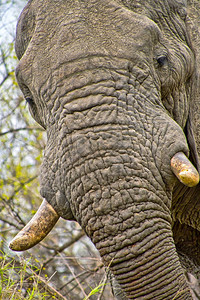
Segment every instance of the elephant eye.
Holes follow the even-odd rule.
[[[32,98],[28,97],[24,99],[26,100],[26,101],[29,105],[33,105],[34,102]]]
[[[35,116],[37,112],[37,109],[34,101],[33,98],[29,97],[26,97],[25,99],[29,106],[29,110],[33,118],[35,119]]]
[[[159,57],[158,56],[157,61],[160,67],[164,66],[167,62],[168,61],[167,56],[163,56],[165,55]]]
[[[38,124],[39,123],[45,130],[46,128],[46,127],[40,117],[38,113],[36,105],[33,99],[34,98],[28,97],[25,98],[25,99],[29,106],[29,110],[32,116]]]

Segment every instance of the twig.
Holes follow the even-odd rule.
[[[59,288],[60,291],[65,287],[74,281],[74,278],[73,278],[69,280]],[[84,276],[82,275],[87,275],[88,277],[87,273],[88,275],[88,271],[83,271],[83,272],[77,275],[76,277],[78,278]],[[84,278],[85,280],[85,277]]]
[[[102,298],[105,288],[106,284],[108,280],[107,271],[104,279],[102,283],[102,288],[99,296],[97,300],[102,300]]]
[[[8,215],[5,219],[1,214],[0,219],[1,221],[12,226],[13,226],[19,230],[23,229],[22,228],[22,226],[20,226],[17,224],[13,222],[13,217],[12,220],[9,218],[8,219]],[[12,229],[9,229],[11,228],[7,229],[9,231]],[[2,232],[1,230],[0,232]]]
[[[29,272],[33,273],[28,275],[30,275],[34,274],[34,275],[38,280],[40,283],[41,285],[41,282],[43,286],[44,285],[48,292],[52,295],[56,295],[58,297],[57,299],[67,300],[67,298],[66,298],[61,294],[54,288],[48,284],[49,283],[45,281],[47,280],[44,280],[41,276],[36,274],[30,267],[29,268],[28,266]],[[27,271],[28,273],[28,270]]]
[[[60,247],[56,250],[55,249],[54,253],[51,258],[50,258],[43,263],[42,268],[44,268],[48,263],[52,261],[57,254],[62,252],[63,251],[67,248],[74,244],[76,242],[82,237],[86,234],[82,231],[77,235],[77,236],[72,239],[72,240],[65,243]]]
[[[83,288],[75,274],[67,262],[64,258],[62,254],[63,253],[59,253],[60,256],[63,260],[65,265],[67,266],[74,278],[82,292],[85,297],[87,297],[87,296]]]

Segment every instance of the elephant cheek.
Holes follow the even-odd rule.
[[[58,167],[57,159],[54,160],[55,162],[53,166],[51,156],[48,156],[48,153],[46,153],[41,167],[40,174],[40,180],[41,184],[40,193],[43,198],[50,204],[51,204],[59,216],[67,220],[75,220],[73,213],[72,213],[70,205],[68,200],[65,194],[64,189],[62,189],[61,178],[64,178],[63,177],[59,168]],[[50,155],[54,154],[54,151],[52,150]],[[53,157],[54,158],[55,154]]]

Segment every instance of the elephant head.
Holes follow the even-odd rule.
[[[98,249],[105,265],[109,266],[127,299],[191,299],[181,262],[193,273],[200,263],[199,252],[200,209],[198,175],[194,166],[199,170],[200,139],[199,108],[200,102],[198,69],[200,64],[199,47],[198,17],[200,6],[197,0],[190,0],[187,8],[184,0],[89,0],[75,1],[31,0],[24,9],[18,22],[16,42],[16,52],[20,61],[16,71],[18,83],[29,105],[32,116],[47,132],[47,142],[41,172],[41,195],[45,200],[35,217],[9,245],[13,250],[25,250],[40,241],[51,229],[59,217],[78,222]]]

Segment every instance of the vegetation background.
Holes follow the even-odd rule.
[[[42,128],[33,120],[28,111],[28,107],[17,85],[15,77],[15,68],[18,62],[14,50],[15,31],[17,20],[22,9],[28,1],[22,0],[0,0],[0,300],[37,299],[72,299],[76,300],[89,299],[110,300],[114,299],[110,290],[108,279],[108,272],[104,269],[97,251],[76,222],[68,222],[64,220],[59,220],[56,226],[44,241],[30,250],[20,253],[10,251],[7,244],[31,218],[35,213],[42,201],[39,192],[39,186],[38,177],[46,136]]]

